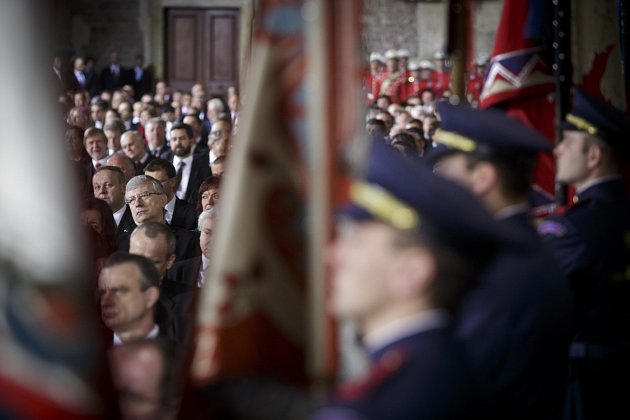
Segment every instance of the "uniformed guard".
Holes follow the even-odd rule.
[[[570,282],[577,308],[577,330],[570,349],[572,384],[570,389],[572,418],[630,418],[630,355],[628,347],[630,336],[630,205],[625,194],[620,171],[630,154],[630,121],[624,113],[576,88],[573,106],[564,123],[563,139],[554,150],[557,163],[557,181],[576,187],[576,204],[563,215],[552,216],[540,225],[538,231],[557,256]]]
[[[327,405],[315,414],[316,419],[459,419],[492,418],[493,413],[482,398],[483,392],[464,362],[460,347],[453,341],[450,314],[505,239],[499,226],[470,194],[456,185],[434,175],[423,165],[406,159],[381,142],[373,142],[364,175],[352,184],[350,192],[351,203],[340,213],[348,219],[341,226],[341,232],[329,253],[333,282],[332,311],[338,318],[357,321],[362,334],[363,342],[371,357],[371,369],[365,378],[341,387]]]
[[[560,416],[566,384],[567,351],[571,330],[572,305],[569,287],[558,264],[537,235],[528,213],[533,170],[538,153],[552,150],[549,141],[499,110],[477,110],[465,105],[456,106],[439,102],[437,109],[441,118],[441,128],[433,135],[436,145],[428,160],[436,162],[435,171],[467,188],[477,196],[498,221],[522,234],[521,248],[504,250],[481,279],[480,285],[465,299],[458,321],[457,336],[465,345],[466,353],[478,376],[486,381],[494,399],[500,403],[505,419],[555,419]]]
[[[388,95],[391,99],[392,103],[399,103],[404,82],[404,77],[399,70],[399,63],[398,52],[395,50],[389,50],[384,54],[387,61],[387,69],[383,74],[383,76],[377,86],[375,93],[378,93],[378,96],[383,95]]]

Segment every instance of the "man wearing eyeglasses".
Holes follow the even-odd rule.
[[[149,176],[143,175],[138,175],[130,180],[126,188],[126,202],[131,210],[134,221],[136,225],[141,225],[149,222],[166,223],[164,212],[164,208],[167,202],[167,197],[164,191],[163,185],[157,180]],[[176,246],[175,250],[176,260],[181,260],[199,255],[201,253],[198,242],[198,233],[170,225],[176,238]],[[130,234],[125,234],[119,237],[119,250],[125,251],[129,250]]]
[[[211,166],[219,157],[226,156],[231,145],[231,132],[232,130],[231,123],[225,120],[217,120],[212,126],[211,132],[208,137],[208,145],[210,149],[209,154],[209,160]]]

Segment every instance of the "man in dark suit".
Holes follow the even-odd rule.
[[[181,283],[176,283],[167,278],[167,270],[171,268],[175,260],[176,239],[172,230],[164,224],[155,222],[146,222],[135,229],[131,235],[129,251],[132,254],[142,255],[152,261],[156,268],[160,279],[159,285],[161,299],[169,315],[167,331],[168,336],[179,343],[191,338],[192,328],[194,324],[194,314],[191,310],[196,298],[196,292],[186,287]]]
[[[168,201],[165,207],[165,219],[168,224],[174,226],[189,230],[195,229],[197,224],[197,215],[196,208],[187,202],[176,197],[174,191],[177,181],[176,171],[172,163],[164,159],[154,159],[145,167],[145,175],[151,176],[162,184]]]
[[[142,175],[138,175],[130,180],[127,184],[126,189],[126,201],[131,210],[132,216],[136,225],[138,226],[148,222],[154,222],[166,224],[164,217],[164,207],[166,203],[166,195],[163,187],[161,183],[150,176]],[[200,255],[200,252],[197,232],[179,228],[174,226],[169,226],[176,238],[175,254],[178,261]],[[129,249],[129,245],[130,235],[122,235],[119,239],[119,250],[125,251]]]
[[[119,64],[119,56],[117,51],[112,51],[109,65],[103,68],[101,74],[101,84],[102,90],[112,92],[122,87],[127,81],[127,70]]]
[[[170,148],[166,141],[166,137],[165,133],[166,125],[165,121],[160,118],[156,117],[151,119],[145,124],[144,131],[147,142],[148,152],[155,157],[165,159],[169,157]]]
[[[105,201],[109,205],[112,210],[115,222],[117,226],[117,238],[124,234],[129,234],[134,230],[135,226],[129,207],[125,203],[125,184],[126,184],[122,170],[114,166],[103,166],[93,175],[92,182],[94,190],[94,196]]]
[[[193,154],[199,154],[208,153],[209,149],[207,138],[207,133],[204,128],[200,119],[198,113],[195,109],[189,109],[187,114],[183,118],[183,122],[191,126],[193,130]]]
[[[575,187],[574,205],[564,213],[550,217],[539,226],[538,231],[558,259],[569,280],[577,308],[577,328],[570,348],[571,370],[570,405],[572,418],[630,418],[630,407],[627,403],[627,397],[630,393],[630,257],[630,206],[621,176],[621,170],[630,157],[630,143],[628,139],[630,120],[627,114],[577,88],[574,93],[573,107],[563,124],[563,139],[555,148],[557,181]]]
[[[70,91],[75,92],[79,91],[86,90],[86,78],[84,72],[85,65],[83,57],[78,56],[72,58],[72,67],[69,71],[65,78],[66,84],[66,91]]]
[[[102,320],[107,328],[113,332],[113,346],[120,345],[124,343],[147,338],[155,338],[164,333],[163,329],[159,326],[155,316],[155,308],[160,298],[158,273],[151,261],[142,256],[123,253],[113,253],[105,262],[98,280],[98,289]]]
[[[121,137],[121,147],[125,155],[134,162],[136,176],[144,173],[144,169],[149,162],[156,158],[148,153],[145,147],[143,138],[137,131],[126,131]]]
[[[59,97],[65,94],[66,90],[66,76],[63,72],[61,55],[55,54],[52,58],[52,70],[49,74],[50,84],[52,90],[53,88],[53,93]]]
[[[176,418],[181,396],[178,385],[183,372],[181,361],[172,342],[162,338],[139,340],[112,348],[109,353],[109,358],[113,384],[118,393],[121,418],[130,419],[141,419]]]
[[[461,188],[432,174],[426,167],[405,158],[381,142],[372,142],[367,164],[360,179],[353,182],[350,191],[351,202],[341,211],[347,222],[328,254],[332,270],[333,292],[329,307],[337,317],[357,322],[371,360],[370,372],[363,378],[341,387],[322,409],[315,413],[313,419],[347,418],[464,419],[491,418],[492,413],[482,398],[483,390],[477,386],[475,377],[468,369],[461,349],[454,339],[448,313],[455,308],[499,247],[507,240],[498,231],[498,226],[476,200]],[[404,182],[417,179],[423,182]]]
[[[151,70],[144,67],[144,57],[140,54],[136,56],[134,67],[130,70],[131,84],[134,89],[134,97],[135,101],[141,100],[142,96],[151,92],[153,85],[153,76]]]
[[[124,175],[125,181],[125,188],[128,181],[136,175],[135,170],[135,166],[132,160],[127,157],[124,153],[116,153],[110,156],[107,160],[107,165],[117,167],[121,169]]]
[[[478,376],[485,379],[492,389],[493,399],[501,403],[504,418],[519,419],[547,419],[560,418],[566,385],[567,351],[571,332],[572,302],[568,285],[557,262],[540,240],[529,218],[529,202],[533,170],[538,152],[549,152],[551,147],[547,139],[502,112],[494,110],[477,110],[467,106],[455,106],[440,102],[438,109],[441,119],[441,129],[432,137],[438,146],[429,153],[429,160],[437,159],[436,172],[471,190],[500,223],[521,233],[523,237],[522,249],[503,251],[491,268],[481,277],[480,285],[465,300],[459,315],[457,333]]]
[[[170,142],[171,152],[168,158],[176,169],[178,180],[178,184],[176,190],[176,196],[194,205],[197,201],[198,191],[200,185],[210,174],[208,154],[192,155],[193,130],[189,125],[182,123],[174,123],[170,130],[171,137]]]
[[[168,273],[169,280],[182,285],[191,291],[205,286],[205,280],[209,265],[209,260],[211,252],[216,222],[216,213],[215,209],[210,209],[202,212],[199,216],[198,221],[198,229],[200,233],[200,246],[202,254],[200,256],[185,260],[175,263]]]
[[[86,81],[85,88],[89,93],[92,98],[96,96],[101,92],[100,85],[100,79],[96,72],[94,67],[95,63],[95,58],[88,56],[85,59],[85,64],[83,72],[85,76]]]

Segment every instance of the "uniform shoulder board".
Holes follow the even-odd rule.
[[[540,235],[551,235],[557,237],[562,237],[566,234],[568,230],[566,226],[561,223],[556,221],[549,220],[543,222],[538,226],[537,230]]]

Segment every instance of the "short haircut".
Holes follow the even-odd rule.
[[[137,131],[127,131],[123,133],[123,137],[126,136],[127,138],[131,138],[131,140],[135,143],[140,142],[144,142],[142,135]],[[121,139],[122,141],[122,136]]]
[[[199,112],[195,110],[197,109],[191,107],[186,114],[182,116],[182,122],[187,117],[191,117],[197,121],[199,123],[201,123],[201,121],[199,117]]]
[[[100,136],[103,141],[107,144],[107,138],[103,130],[98,128],[92,127],[90,127],[85,130],[84,137],[84,141],[85,141],[89,138]]]
[[[66,135],[70,132],[74,131],[83,142],[84,134],[84,130],[79,127],[72,125],[71,126],[67,126],[65,133]]]
[[[164,171],[168,178],[173,178],[177,176],[177,173],[174,166],[170,161],[163,159],[155,159],[150,161],[146,167],[145,166],[144,172],[151,172]]]
[[[104,127],[103,128],[104,131],[108,130],[112,130],[119,131],[120,133],[124,132],[124,126],[123,122],[119,119],[114,119],[105,123]]]
[[[95,174],[100,172],[103,171],[110,171],[114,173],[116,178],[120,185],[124,185],[125,183],[125,177],[123,172],[122,169],[116,166],[106,165],[108,166],[103,166],[96,170]]]
[[[158,117],[152,117],[147,121],[146,126],[147,127],[151,125],[158,125],[165,129],[166,127],[166,123],[162,118]]]
[[[520,152],[522,153],[504,152],[493,150],[481,154],[469,153],[466,154],[467,162],[467,167],[470,169],[474,168],[479,162],[484,161],[488,162],[494,166],[499,175],[499,186],[502,193],[507,197],[511,199],[520,199],[527,196],[531,190],[533,179],[533,172],[536,161],[536,155],[533,153]]]
[[[170,130],[171,134],[173,130],[179,129],[183,129],[186,131],[188,138],[193,139],[193,130],[191,126],[187,124],[181,122],[177,122],[172,125]]]
[[[177,352],[173,342],[162,336],[151,339],[145,338],[124,343],[118,346],[114,346],[109,350],[112,363],[123,360],[124,366],[128,365],[130,360],[137,360],[138,355],[146,356],[147,352],[156,352],[161,361],[162,372],[159,383],[160,395],[158,400],[161,407],[161,412],[171,412],[176,404],[178,391],[182,385],[180,376],[178,372],[183,371],[183,360]]]
[[[107,258],[104,263],[103,268],[104,269],[127,263],[133,263],[139,268],[141,275],[141,284],[140,286],[143,291],[153,287],[159,288],[159,275],[155,266],[152,261],[142,256],[118,251]]]
[[[140,232],[144,233],[148,238],[155,239],[160,235],[164,235],[167,245],[167,258],[168,258],[175,254],[176,246],[176,239],[175,235],[172,230],[169,226],[163,223],[155,222],[146,222],[141,225],[137,226],[133,231],[131,235],[132,237]]]
[[[209,106],[212,105],[217,111],[222,112],[220,111],[225,111],[225,107],[226,109],[224,102],[219,98],[213,98],[209,100],[207,105]]]
[[[366,125],[373,125],[382,128],[383,132],[385,131],[386,127],[385,123],[381,120],[376,118],[370,118],[366,123]]]
[[[164,194],[164,190],[162,185],[159,181],[152,177],[145,175],[137,175],[130,180],[127,184],[126,189],[126,195],[130,191],[138,188],[143,185],[148,184],[152,186],[155,192],[160,194]]]
[[[207,220],[215,220],[216,218],[216,208],[210,208],[212,209],[205,210],[199,215],[198,220],[198,230],[201,231],[203,223]]]
[[[436,276],[429,289],[429,299],[434,307],[445,308],[451,312],[455,312],[465,294],[476,285],[479,276],[490,262],[497,250],[484,247],[468,252],[448,244],[448,240],[444,241],[437,235],[423,233],[416,231],[402,231],[398,230],[396,238],[395,246],[401,248],[417,246],[429,250],[435,259],[436,263]]]

